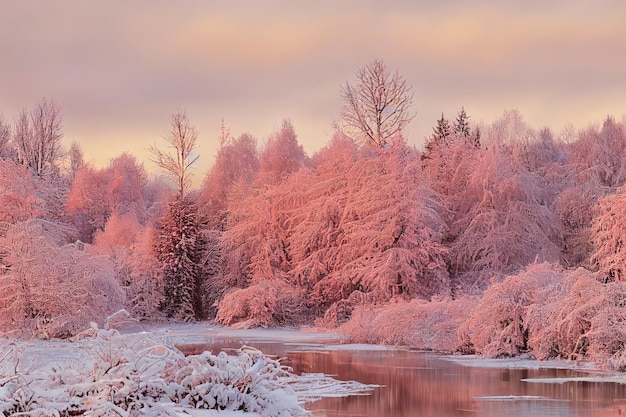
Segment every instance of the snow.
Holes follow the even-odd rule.
[[[289,336],[291,341],[302,340],[311,341],[320,336],[291,330],[253,331],[228,331],[222,328],[208,328],[201,325],[179,325],[121,334],[115,330],[103,330],[92,324],[91,332],[85,332],[85,337],[72,340],[20,341],[0,340],[0,414],[10,415],[51,416],[64,412],[81,413],[92,416],[178,416],[221,417],[250,416],[294,416],[309,415],[302,404],[326,397],[340,397],[352,395],[366,395],[377,387],[352,381],[340,381],[323,374],[295,375],[278,360],[266,356],[254,348],[245,345],[237,351],[237,355],[204,353],[184,356],[173,344],[194,340],[207,339],[207,334],[267,338],[274,338],[278,335]],[[329,341],[337,340],[338,336],[334,336],[321,339]]]
[[[505,358],[495,359],[485,358],[479,355],[467,355],[463,356],[443,356],[441,358],[458,363],[464,366],[468,366],[486,368],[526,369],[565,369],[590,371],[594,370],[593,365],[589,364],[584,365],[574,362],[562,360],[544,360],[540,361],[535,359],[526,359],[517,357],[513,358]]]
[[[626,384],[626,375],[619,376],[599,375],[597,376],[580,377],[558,378],[532,378],[522,379],[522,381],[529,383],[555,384],[574,383],[579,382],[602,383],[609,383]]]

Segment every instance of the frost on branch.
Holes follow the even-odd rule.
[[[368,302],[388,300],[396,296],[405,298],[418,297],[426,298],[447,291],[449,286],[445,260],[446,250],[442,243],[445,226],[441,214],[443,208],[438,196],[426,185],[422,176],[417,153],[408,148],[400,137],[392,141],[387,149],[365,148],[355,155],[354,145],[338,139],[333,143],[337,158],[336,164],[319,163],[314,170],[301,169],[279,184],[267,185],[231,209],[228,228],[222,238],[224,260],[223,279],[229,286],[243,289],[261,282],[271,286],[275,283],[287,283],[306,292],[307,305],[313,314],[322,315],[332,304],[349,300],[352,294],[364,294]],[[235,294],[248,298],[244,292],[236,292],[228,297],[231,313]],[[269,295],[273,292],[260,291],[260,295]]]
[[[43,208],[44,202],[36,196],[36,184],[30,173],[25,167],[17,165],[8,159],[0,159],[0,225],[5,224],[12,224],[17,222],[24,221],[41,213]]]
[[[403,346],[420,349],[428,349],[447,352],[464,351],[465,347],[463,338],[459,334],[459,328],[473,306],[478,300],[474,297],[468,297],[452,300],[448,297],[441,297],[430,301],[413,299],[409,301],[401,300],[392,300],[391,302],[375,306],[367,305],[358,305],[352,313],[350,320],[338,327],[338,331],[349,335],[351,341],[358,343],[370,343]]]
[[[60,245],[64,231],[63,227],[47,221],[35,219],[13,225],[0,240],[0,246],[5,255],[4,260],[6,271],[0,275],[0,330],[20,336],[36,336],[44,338],[61,337],[68,337],[83,329],[91,321],[101,322],[103,318],[123,306],[123,295],[115,279],[113,265],[107,257],[91,255],[75,244]]]
[[[615,194],[606,197],[598,201],[597,211],[598,215],[593,220],[591,231],[591,239],[593,246],[593,251],[591,255],[591,260],[592,266],[602,274],[602,279],[606,281],[626,281],[626,246],[623,244],[626,239],[626,189],[622,188]]]

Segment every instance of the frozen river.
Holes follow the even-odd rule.
[[[298,373],[327,373],[339,379],[382,385],[369,395],[340,398],[325,398],[306,405],[317,416],[418,416],[422,417],[499,416],[569,416],[626,416],[626,387],[619,378],[610,379],[603,375],[569,369],[539,368],[536,361],[490,361],[468,358],[451,357],[430,353],[385,349],[363,345],[337,345],[330,334],[317,341],[314,334],[290,337],[295,333],[277,331],[227,332],[208,335],[205,342],[199,333],[178,346],[192,353],[207,349],[211,350],[238,348],[244,344],[255,347],[268,354],[287,358],[287,363]]]

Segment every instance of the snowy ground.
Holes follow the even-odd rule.
[[[321,398],[365,394],[376,388],[351,381],[339,381],[323,374],[294,375],[277,360],[264,355],[256,349],[244,346],[234,354],[212,352],[185,356],[174,346],[205,342],[222,338],[239,339],[243,342],[265,340],[303,345],[323,343],[336,344],[344,339],[336,334],[309,333],[286,329],[266,330],[233,330],[201,324],[158,326],[126,330],[121,333],[93,328],[91,336],[72,341],[22,341],[0,340],[0,415],[45,416],[66,415],[115,416],[211,416],[230,417],[244,415],[277,416],[297,416],[309,414],[303,407],[304,402]]]

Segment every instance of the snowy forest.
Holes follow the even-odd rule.
[[[208,320],[234,327],[305,326],[347,333],[355,341],[494,356],[530,355],[538,359],[557,358],[592,361],[626,371],[626,221],[626,121],[607,116],[603,122],[578,130],[570,126],[559,132],[529,126],[518,110],[505,110],[499,119],[486,124],[460,106],[458,112],[433,121],[433,131],[420,149],[408,145],[401,132],[415,115],[413,92],[401,75],[375,60],[341,88],[344,104],[330,140],[311,156],[298,144],[297,129],[288,119],[270,137],[260,140],[248,133],[234,138],[225,123],[219,132],[201,132],[220,137],[213,165],[196,188],[190,179],[199,134],[184,110],[170,115],[170,130],[150,149],[151,161],[143,162],[125,152],[100,169],[86,162],[79,142],[64,150],[61,106],[46,98],[28,109],[0,117],[0,335],[6,337],[68,338],[124,308],[133,320],[153,323]],[[161,175],[147,174],[158,168]]]

